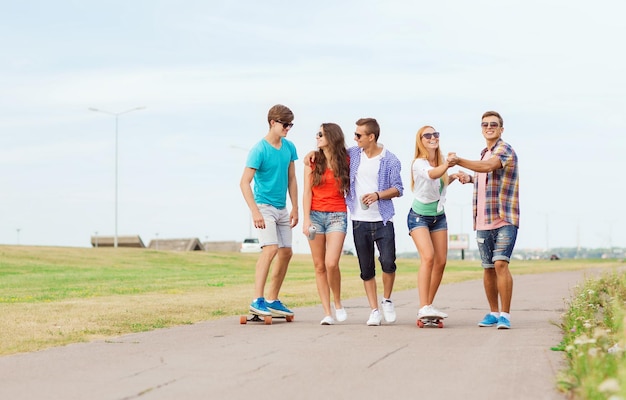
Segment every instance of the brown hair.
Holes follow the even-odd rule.
[[[277,104],[270,108],[268,112],[268,125],[272,120],[277,121],[279,120],[286,123],[290,123],[294,120],[294,115],[292,111],[287,107],[281,104]]]
[[[481,121],[485,118],[490,116],[494,116],[498,118],[499,120],[500,127],[503,127],[503,120],[501,116],[498,112],[494,111],[486,111],[482,116]]]
[[[378,123],[376,119],[372,118],[362,118],[355,122],[357,126],[365,126],[366,133],[369,134],[374,134],[375,138],[377,142],[380,134],[380,128]]]
[[[339,125],[332,123],[323,123],[321,127],[328,144],[325,149],[319,149],[315,154],[315,165],[312,174],[312,186],[316,186],[323,183],[323,177],[327,167],[327,160],[330,159],[330,166],[339,185],[339,189],[344,195],[348,193],[350,188],[349,173],[349,162],[345,142],[345,138],[342,130]]]

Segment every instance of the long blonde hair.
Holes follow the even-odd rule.
[[[420,158],[424,159],[428,159],[428,151],[421,141],[425,129],[429,128],[434,129],[432,126],[423,126],[417,131],[415,145],[415,150],[413,162],[411,164],[411,189],[414,190],[414,178],[412,165],[415,160]],[[444,161],[443,155],[439,145],[436,151],[436,166],[442,165]],[[448,173],[444,173],[443,178],[444,185],[448,185],[449,181]]]

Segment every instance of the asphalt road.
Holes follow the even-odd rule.
[[[415,318],[418,307],[417,290],[397,292],[391,297],[395,300],[398,320],[395,324],[370,327],[365,325],[369,312],[365,297],[344,301],[349,316],[346,322],[331,326],[319,326],[323,314],[320,306],[296,309],[295,321],[276,320],[272,325],[254,324],[240,325],[237,317],[119,337],[107,340],[66,346],[33,353],[0,357],[0,399],[90,399],[333,399],[404,399],[422,397],[430,399],[565,399],[555,388],[556,373],[564,365],[563,354],[549,349],[561,341],[561,333],[556,325],[574,286],[585,278],[585,271],[514,276],[514,296],[510,331],[476,327],[487,311],[481,280],[445,285],[440,288],[436,306],[449,314],[445,328],[417,328]]]

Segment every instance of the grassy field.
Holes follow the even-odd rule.
[[[252,298],[256,254],[191,252],[170,252],[145,249],[80,248],[0,246],[0,355],[28,352],[65,344],[106,338],[123,334],[197,322],[245,313]],[[280,297],[290,308],[319,304],[310,255],[294,255]],[[514,275],[600,267],[606,268],[618,265],[615,260],[570,260],[548,261],[515,261],[511,266]],[[359,278],[357,258],[345,255],[342,259],[342,294],[345,299],[364,296],[363,286]],[[448,283],[482,278],[482,270],[478,261],[450,261],[443,282]],[[395,290],[415,289],[418,259],[399,259]]]

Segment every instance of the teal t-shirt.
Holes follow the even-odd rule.
[[[286,198],[288,187],[288,171],[290,163],[298,159],[295,146],[293,143],[282,137],[280,150],[274,147],[264,139],[259,142],[251,149],[245,166],[256,170],[254,177],[254,190],[255,202],[258,204],[269,204],[279,209],[286,208]]]

